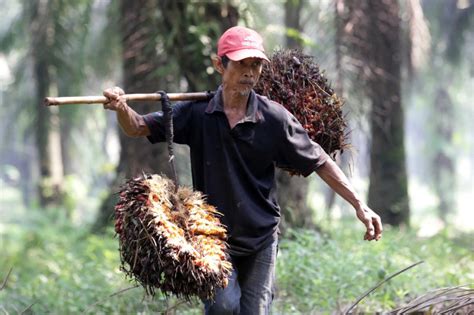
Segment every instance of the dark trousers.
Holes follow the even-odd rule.
[[[278,241],[277,241],[253,255],[247,256],[232,256],[233,271],[227,287],[217,291],[214,303],[210,301],[205,301],[205,315],[224,314],[239,314],[246,315],[269,314],[271,302],[272,302]]]

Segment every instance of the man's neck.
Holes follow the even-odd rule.
[[[231,129],[233,129],[239,121],[241,121],[245,116],[247,109],[247,105],[250,94],[244,95],[235,91],[223,89],[222,94],[223,107],[225,113]]]
[[[223,89],[222,94],[222,98],[224,110],[225,111],[227,110],[240,112],[241,111],[246,112],[248,100],[249,98],[249,94],[243,95],[236,91]]]

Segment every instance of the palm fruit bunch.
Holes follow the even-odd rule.
[[[295,116],[305,129],[312,140],[317,143],[329,154],[333,155],[338,151],[342,152],[347,146],[346,122],[342,111],[343,101],[336,95],[319,67],[314,61],[312,56],[306,55],[298,50],[281,50],[274,52],[269,63],[264,64],[261,76],[255,88],[255,92],[281,104]]]
[[[227,251],[226,230],[219,220],[219,214],[213,206],[206,204],[202,194],[185,187],[176,187],[172,180],[156,175],[147,175],[129,180],[121,187],[119,203],[115,207],[115,228],[119,241],[119,248],[121,259],[121,268],[130,278],[135,280],[145,288],[147,294],[154,295],[157,288],[167,295],[172,294],[189,300],[193,295],[205,300],[213,299],[216,289],[226,287],[232,268]]]

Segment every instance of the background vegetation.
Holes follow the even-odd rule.
[[[421,260],[425,262],[388,282],[360,303],[359,310],[370,312],[389,310],[435,288],[474,284],[474,218],[471,205],[474,191],[474,130],[471,94],[474,83],[473,28],[474,0],[428,0],[354,1],[350,0],[224,1],[157,1],[57,0],[29,1],[0,0],[3,17],[0,21],[0,267],[0,311],[7,314],[24,312],[65,314],[78,313],[201,313],[199,302],[187,303],[163,296],[145,297],[142,289],[129,282],[119,269],[118,243],[113,234],[111,216],[117,189],[124,179],[144,171],[167,174],[165,146],[150,146],[147,141],[127,138],[118,129],[114,115],[98,106],[42,107],[41,100],[48,95],[100,95],[103,89],[117,84],[129,92],[213,90],[220,80],[211,68],[210,57],[215,50],[215,42],[224,29],[237,24],[252,26],[265,36],[267,52],[283,47],[300,48],[314,57],[345,101],[352,149],[336,157],[358,190],[382,216],[387,227],[382,241],[375,244],[362,242],[363,227],[355,219],[351,208],[334,195],[314,175],[306,179],[289,177],[281,171],[278,178],[285,229],[280,246],[274,314],[342,313],[360,295],[388,275]],[[187,147],[178,147],[180,180],[191,184]],[[154,110],[153,104],[134,104],[134,108],[143,113]]]

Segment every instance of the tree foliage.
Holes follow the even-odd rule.
[[[121,45],[127,40],[123,35],[122,10],[118,1],[83,1],[47,0],[41,1],[6,1],[3,7],[5,14],[0,26],[0,48],[14,74],[15,80],[6,87],[0,85],[3,110],[0,116],[4,122],[0,128],[3,138],[0,147],[0,176],[21,189],[24,202],[30,204],[38,199],[37,183],[51,183],[47,170],[40,175],[40,165],[51,164],[47,154],[51,126],[60,137],[60,145],[63,182],[62,187],[70,186],[66,198],[78,199],[73,182],[87,187],[90,198],[96,200],[105,186],[117,190],[110,182],[116,161],[109,153],[114,140],[120,133],[116,127],[114,114],[85,107],[69,106],[46,110],[39,105],[43,95],[99,94],[103,88],[115,84],[129,87],[131,81],[151,84],[134,87],[129,91],[152,92],[162,88],[171,91],[194,91],[214,89],[219,81],[211,66],[210,57],[215,50],[215,40],[225,28],[238,23],[257,28],[265,37],[269,54],[273,48],[284,44],[285,35],[303,45],[303,49],[314,55],[323,68],[328,69],[328,77],[334,79],[336,73],[343,73],[335,83],[346,93],[350,119],[360,121],[354,128],[363,127],[370,111],[359,109],[370,103],[365,92],[371,90],[356,83],[375,81],[365,78],[366,74],[382,75],[385,70],[377,65],[364,66],[364,60],[355,55],[375,42],[382,43],[377,36],[362,38],[360,32],[366,32],[378,7],[351,1],[335,1],[343,5],[340,27],[335,27],[334,3],[314,1],[283,1],[270,4],[257,1],[136,1],[149,12],[144,21],[130,21],[140,30],[147,29],[143,49],[135,47],[135,52],[149,56],[136,64],[142,72],[133,73],[121,66],[124,53]],[[422,116],[434,122],[433,127],[427,125],[418,117],[412,117],[422,128],[425,137],[412,159],[423,156],[432,161],[412,170],[411,179],[421,173],[420,181],[430,186],[439,199],[440,208],[456,208],[453,191],[465,186],[459,177],[460,161],[472,161],[464,149],[470,146],[468,114],[469,108],[466,98],[472,64],[472,31],[473,1],[430,1],[400,0],[401,28],[405,33],[398,58],[412,61],[424,59],[427,64],[411,62],[419,77],[410,80],[410,87],[401,91],[402,99],[413,98],[418,104],[404,103],[422,109]],[[179,148],[178,165],[186,184],[190,184],[188,159],[184,148]],[[357,3],[363,7],[363,23],[355,27],[357,20],[349,18],[349,7]],[[151,146],[144,140],[128,139],[137,144],[120,153],[146,152],[141,148]],[[144,168],[140,163],[123,163],[119,168],[130,167],[134,174]],[[296,195],[306,196],[304,184],[291,185]],[[137,104],[137,111],[148,112],[160,108]],[[18,170],[20,179],[9,181],[11,171]],[[293,210],[294,217],[308,219],[311,215],[299,215]],[[356,35],[351,41],[347,36],[351,30]],[[363,141],[356,150],[365,152]],[[353,80],[345,79],[356,73],[360,75]],[[282,208],[301,209],[298,205],[286,206]],[[426,35],[428,31],[432,38],[431,47]],[[286,11],[288,27],[283,27]],[[333,71],[339,61],[341,71]],[[419,16],[430,19],[427,25]],[[442,170],[442,164],[454,166]],[[74,204],[69,207],[85,211]],[[392,26],[387,19],[384,27]],[[163,172],[168,166],[162,162]],[[367,58],[374,63],[378,58]],[[340,44],[333,45],[335,37]],[[446,115],[437,115],[441,109]],[[414,48],[421,42],[423,47]],[[431,51],[426,53],[426,44]]]
[[[31,167],[39,169],[38,192],[40,203],[46,205],[51,202],[60,202],[61,196],[61,186],[64,173],[63,168],[63,162],[60,150],[60,139],[61,135],[57,109],[47,108],[40,106],[42,99],[51,93],[67,93],[72,91],[79,92],[72,87],[78,87],[83,79],[82,70],[84,63],[84,55],[81,49],[81,43],[87,34],[88,18],[91,7],[91,2],[86,0],[74,2],[53,0],[40,2],[22,1],[21,10],[1,39],[1,46],[6,51],[17,50],[23,55],[15,70],[16,86],[20,87],[20,81],[31,74],[33,80],[34,94],[29,93],[30,99],[26,102],[27,106],[20,107],[16,112],[17,116],[28,115],[30,119],[28,124],[15,126],[14,130],[21,132],[23,127],[26,138],[35,135],[38,160],[38,164]],[[67,126],[72,120],[68,118],[74,115],[70,113],[64,116],[63,126]],[[64,134],[62,138],[67,138],[69,134]],[[23,33],[27,36],[18,36]],[[74,62],[70,63],[71,57]],[[50,143],[56,141],[55,145]]]

